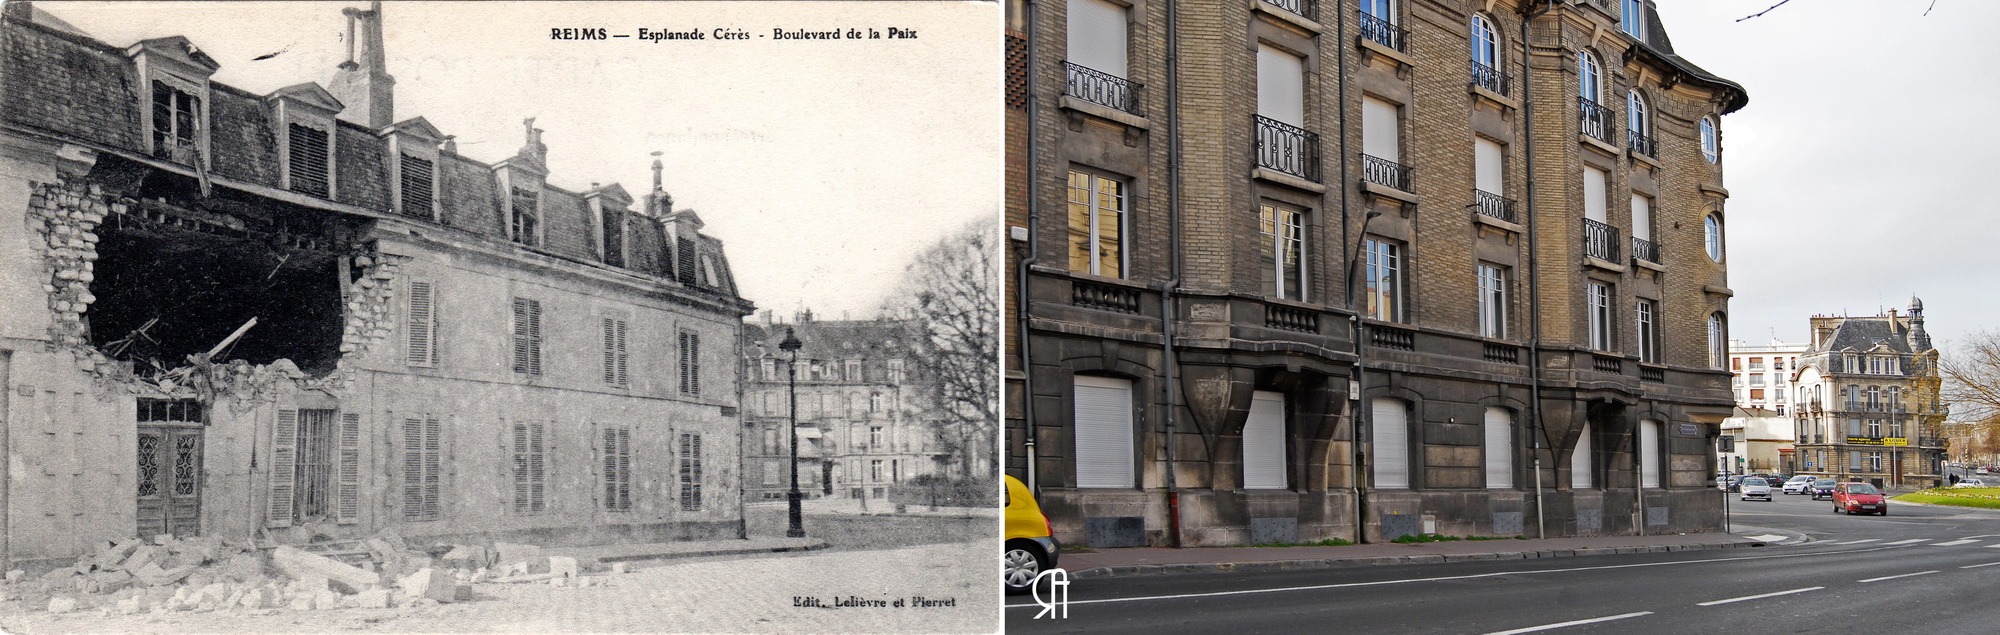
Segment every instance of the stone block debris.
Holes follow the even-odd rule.
[[[317,575],[346,585],[358,591],[380,583],[380,578],[378,574],[325,557],[288,546],[280,546],[272,551],[272,563],[294,577],[301,577]]]

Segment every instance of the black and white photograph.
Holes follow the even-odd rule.
[[[995,632],[1001,625],[1000,343],[1001,339],[1002,7],[994,2],[6,2],[0,24],[0,583],[0,628],[8,632]]]

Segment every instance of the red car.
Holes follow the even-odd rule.
[[[1886,516],[1888,511],[1885,497],[1869,483],[1838,483],[1834,490],[1832,498],[1834,513],[1869,513]]]

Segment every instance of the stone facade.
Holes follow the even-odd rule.
[[[184,38],[168,37],[116,48],[17,2],[8,2],[0,35],[0,388],[0,452],[12,468],[0,483],[0,559],[62,559],[135,534],[251,536],[283,542],[362,538],[387,529],[409,536],[500,538],[549,543],[735,535],[741,526],[738,472],[741,319],[753,306],[737,295],[721,246],[691,210],[675,210],[658,181],[640,206],[615,183],[576,193],[544,183],[546,149],[530,121],[527,144],[514,156],[493,164],[463,156],[422,117],[389,123],[389,79],[379,51],[363,46],[360,65],[343,65],[335,81],[370,97],[368,113],[351,113],[316,83],[259,96],[208,80],[217,65]],[[351,10],[350,17],[379,46],[380,12]],[[323,152],[324,190],[311,187],[314,152]],[[530,235],[517,219],[524,208],[535,217]]]
[[[1618,2],[1394,2],[1385,16],[1364,16],[1355,2],[1186,4],[1076,0],[1010,6],[1007,221],[1011,227],[1006,469],[1033,485],[1063,542],[1096,545],[1220,545],[1342,539],[1375,541],[1425,531],[1464,535],[1579,535],[1720,529],[1722,509],[1707,485],[1718,427],[1732,407],[1721,347],[1729,295],[1721,249],[1720,117],[1745,105],[1746,92],[1675,55],[1649,2],[1625,17]],[[1079,392],[1130,403],[1089,417],[1130,417],[1131,433],[1078,441]],[[1279,266],[1265,213],[1268,208],[1296,216],[1297,266]],[[1579,104],[1580,52],[1590,51],[1610,114],[1591,120]],[[1402,438],[1408,472],[1384,484],[1377,439]],[[1500,269],[1504,299],[1482,312],[1480,263]],[[1482,74],[1468,32],[1476,14],[1496,42]],[[1087,219],[1091,209],[1120,211],[1115,237]],[[1077,457],[1107,449],[1132,452],[1129,485],[1120,460]],[[1594,325],[1589,283],[1606,284],[1603,317]],[[1398,270],[1360,264],[1366,240]],[[1498,148],[1498,163],[1481,170],[1477,139]],[[1628,92],[1644,102],[1637,130],[1626,121]],[[1406,423],[1391,431],[1372,427],[1375,411]],[[1647,241],[1631,242],[1637,199]],[[1590,453],[1571,462],[1586,428]],[[1278,430],[1245,434],[1253,419]],[[1125,67],[1108,73],[1077,61]]]
[[[1906,316],[1893,309],[1879,316],[1813,316],[1811,342],[1798,359],[1794,382],[1792,419],[1797,442],[1798,473],[1871,482],[1880,487],[1929,487],[1944,484],[1943,462],[1947,447],[1944,421],[1949,413],[1941,401],[1938,353],[1925,329],[1922,302],[1913,297]]]

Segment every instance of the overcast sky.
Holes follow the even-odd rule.
[[[1912,293],[1923,299],[1928,329],[1944,350],[1979,330],[2000,330],[2000,158],[2000,85],[1988,67],[2000,58],[2000,41],[1990,28],[2000,21],[2000,1],[1977,0],[1919,0],[1796,0],[1757,18],[1736,22],[1777,0],[1659,0],[1662,20],[1679,54],[1705,68],[1747,87],[1749,106],[1723,119],[1727,228],[1732,336],[1758,345],[1775,336],[1791,342],[1804,342],[1811,314],[1876,315],[1883,307],[1905,308]]]
[[[391,1],[384,4],[387,66],[396,81],[396,120],[422,115],[447,134],[457,135],[461,154],[490,163],[513,155],[524,142],[522,118],[535,116],[549,150],[550,183],[573,190],[615,180],[637,197],[650,190],[650,151],[664,151],[665,186],[680,207],[697,209],[708,233],[723,240],[742,295],[783,315],[803,305],[825,317],[872,316],[912,254],[974,217],[999,218],[1001,72],[998,3],[459,3]],[[367,7],[367,3],[117,4],[38,2],[36,6],[113,45],[183,34],[222,65],[214,80],[258,93],[313,80],[327,85],[346,54],[344,6]],[[549,34],[555,27],[604,27],[611,33],[740,27],[749,41],[556,41]],[[876,29],[886,38],[848,41],[774,41],[773,29]],[[889,27],[916,31],[915,39],[886,39]]]

